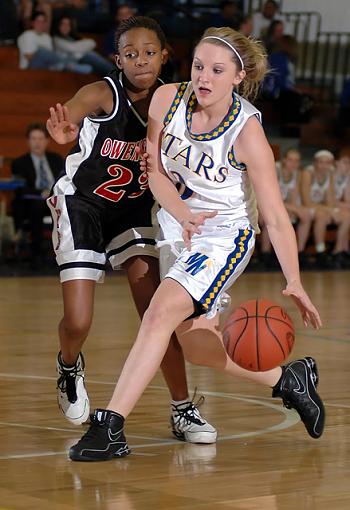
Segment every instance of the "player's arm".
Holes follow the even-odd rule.
[[[99,81],[82,87],[74,96],[63,105],[58,102],[55,107],[50,107],[50,116],[47,122],[47,129],[54,140],[58,143],[62,144],[70,142],[74,140],[78,134],[79,126],[84,117],[89,116],[99,115],[102,111],[106,113],[110,113],[113,107],[113,96],[110,87],[103,81]]]
[[[298,260],[297,244],[294,230],[283,202],[275,170],[273,154],[262,128],[257,119],[252,116],[247,122],[237,139],[235,145],[235,152],[238,160],[246,164],[248,173],[254,189],[259,207],[264,218],[270,239],[275,251],[287,282],[284,294],[293,297],[301,313],[305,326],[310,322],[317,328],[322,324],[318,313],[301,284]],[[254,150],[251,149],[252,140],[254,140]]]
[[[161,162],[161,143],[163,128],[163,121],[168,111],[177,92],[177,88],[175,84],[168,84],[157,89],[152,98],[148,114],[147,145],[147,151],[148,157],[147,162],[149,185],[152,192],[159,204],[165,209],[183,226],[184,232],[184,239],[187,245],[189,245],[191,236],[195,233],[200,233],[199,226],[204,223],[206,218],[214,216],[217,213],[209,213],[193,214],[187,204],[182,200],[175,186],[165,174]]]

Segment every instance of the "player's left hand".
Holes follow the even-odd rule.
[[[284,296],[288,296],[292,298],[296,304],[300,312],[305,326],[308,326],[310,323],[315,329],[319,329],[322,325],[322,322],[319,313],[316,308],[311,301],[309,297],[305,291],[300,281],[294,281],[289,283],[288,283],[283,293]]]
[[[138,145],[135,149],[135,152],[139,158],[141,156],[139,163],[140,165],[140,169],[141,173],[146,173],[147,176],[149,171],[147,163],[148,157],[149,156],[147,152],[142,152],[141,148]]]

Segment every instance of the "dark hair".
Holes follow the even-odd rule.
[[[155,32],[161,44],[161,49],[165,49],[166,41],[165,35],[159,24],[153,19],[148,17],[142,16],[134,16],[121,22],[118,27],[115,34],[115,47],[116,53],[119,53],[119,44],[121,36],[125,33],[135,28],[144,28]]]
[[[32,14],[31,19],[32,22],[36,20],[36,18],[40,17],[41,16],[45,18],[46,20],[47,18],[47,17],[46,13],[42,11],[34,10]]]
[[[55,21],[52,32],[55,36],[63,37],[60,31],[60,26],[62,22],[64,19],[68,19],[70,22],[71,29],[69,35],[68,33],[68,38],[70,38],[74,40],[79,40],[80,38],[77,32],[77,24],[75,18],[74,18],[67,13],[64,13]]]
[[[29,124],[26,130],[26,137],[29,138],[29,137],[32,132],[33,131],[37,130],[42,131],[46,138],[50,137],[49,136],[49,135],[46,127],[44,123],[38,122],[34,123]]]

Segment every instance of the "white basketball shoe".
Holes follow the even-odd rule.
[[[62,362],[61,351],[57,358],[57,371],[58,375],[57,386],[57,393],[58,405],[61,411],[68,421],[76,425],[80,425],[88,420],[90,409],[89,399],[84,382],[84,373],[85,363],[82,353],[80,353],[74,366],[68,367]]]
[[[170,420],[173,434],[177,439],[191,443],[197,443],[208,444],[215,443],[217,438],[217,430],[203,418],[197,408],[205,401],[202,395],[195,405],[194,401],[195,394],[192,400],[178,405],[172,404],[172,411]]]

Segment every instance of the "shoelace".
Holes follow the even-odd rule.
[[[77,399],[75,379],[78,376],[81,369],[77,362],[73,367],[67,370],[61,365],[60,366],[61,375],[58,379],[57,384],[57,388],[63,393],[67,393],[67,397],[70,403],[75,403]]]
[[[205,399],[203,395],[199,397],[198,401],[196,403],[194,402],[197,392],[197,388],[195,388],[194,393],[190,402],[187,407],[181,407],[185,404],[181,404],[177,406],[173,404],[173,410],[177,413],[173,417],[175,424],[180,424],[182,419],[186,423],[184,424],[189,424],[194,423],[200,425],[204,425],[205,422],[202,419],[199,413],[198,409],[203,403]]]
[[[94,416],[92,417],[91,418],[91,424],[89,428],[85,434],[82,437],[79,442],[92,439],[93,440],[99,438],[100,433],[100,429],[106,426],[106,422],[102,422],[98,421]]]

